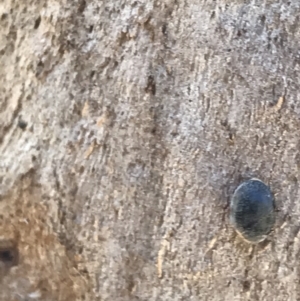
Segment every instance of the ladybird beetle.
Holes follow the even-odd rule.
[[[238,234],[242,236],[247,241],[251,243],[257,243],[263,241],[274,226],[275,221],[274,198],[269,187],[260,180],[254,178],[240,184],[235,191],[232,197],[230,207],[230,220]]]

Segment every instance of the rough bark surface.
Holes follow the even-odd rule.
[[[299,176],[300,85],[299,78],[300,0],[281,1],[203,0],[173,0],[107,0],[99,1],[49,0],[2,0],[0,5],[0,300],[99,300],[104,301],[165,300],[300,300],[299,276],[300,228]],[[278,210],[276,227],[269,240],[253,248],[239,239],[228,222],[228,200],[241,180],[256,176],[269,184],[275,195]]]

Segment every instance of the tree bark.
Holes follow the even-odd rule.
[[[300,251],[299,228],[299,169],[300,89],[299,74],[300,2],[296,0],[287,1],[195,0],[94,1],[90,0],[14,1],[4,0],[0,5],[0,293],[2,300],[99,300],[103,301],[164,300],[300,300],[298,255]],[[241,240],[229,224],[228,205],[231,195],[240,182],[254,176],[269,184],[275,196],[277,209],[276,227],[268,240],[254,247]]]

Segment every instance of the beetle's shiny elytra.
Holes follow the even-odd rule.
[[[251,179],[241,184],[235,191],[232,197],[230,207],[230,220],[239,235],[240,234],[247,242],[257,243],[263,241],[272,229],[275,222],[274,199],[269,187],[260,180],[258,179]]]

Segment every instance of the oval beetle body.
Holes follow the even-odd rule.
[[[235,191],[232,197],[230,207],[230,220],[238,234],[242,236],[247,241],[253,243],[257,243],[264,240],[272,229],[275,223],[274,199],[269,187],[260,180],[254,178],[240,184]]]

